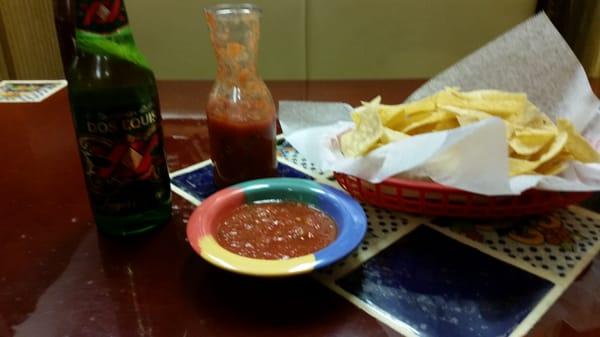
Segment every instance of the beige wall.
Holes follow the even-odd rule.
[[[209,79],[214,77],[215,62],[208,31],[203,14],[203,8],[214,3],[214,1],[198,0],[178,0],[174,1],[154,0],[127,0],[127,6],[131,24],[138,44],[155,70],[157,77],[165,79]],[[305,23],[304,0],[256,0],[252,2],[264,8],[261,33],[259,69],[265,78],[276,79],[304,79],[306,74],[305,61]],[[249,2],[247,1],[227,1],[231,2]]]
[[[534,14],[536,0],[455,0],[451,1],[411,0],[371,0],[367,2],[363,0],[308,0],[308,60],[309,78],[325,79],[336,78],[418,78],[429,77],[444,69],[493,38]]]
[[[533,14],[537,0],[278,0],[255,0],[263,9],[259,62],[260,73],[267,79],[332,79],[419,78],[430,77]],[[202,9],[217,1],[199,0],[126,0],[131,23],[139,47],[149,60],[159,79],[210,79],[214,78],[215,62]],[[10,75],[15,78],[54,78],[63,76],[52,17],[51,0],[0,0],[0,79]],[[600,20],[596,20],[586,44],[587,48],[581,59],[591,75],[600,77]],[[595,17],[600,18],[600,4],[596,9]]]
[[[264,78],[275,79],[415,78],[433,75],[534,13],[536,0],[368,0],[264,0],[256,2],[264,8],[259,68]],[[203,0],[126,0],[138,44],[151,63],[159,78],[210,79],[214,76],[214,60],[202,11],[202,7],[215,2]]]

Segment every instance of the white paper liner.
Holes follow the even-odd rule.
[[[429,177],[438,183],[485,195],[519,194],[523,191],[532,188],[561,191],[585,191],[600,190],[600,165],[571,162],[569,168],[559,176],[543,176],[535,175],[508,177],[508,153],[503,122],[495,118],[457,129],[420,135],[381,147],[360,158],[346,158],[341,153],[336,136],[354,126],[349,119],[350,106],[341,103],[291,102],[281,101],[279,115],[285,137],[298,151],[322,169],[353,175],[375,183],[398,174]],[[600,146],[600,102],[592,91],[583,67],[546,15],[542,13],[524,22],[465,58],[427,82],[410,96],[407,102],[431,95],[447,86],[459,86],[461,90],[494,89],[527,93],[529,99],[552,118],[561,117],[569,119],[598,150]]]

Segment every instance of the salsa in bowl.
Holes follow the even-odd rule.
[[[197,207],[190,218],[187,228],[188,239],[193,249],[203,258],[214,265],[227,270],[248,275],[263,276],[282,276],[306,273],[329,265],[343,258],[353,251],[361,242],[366,232],[367,222],[363,209],[357,201],[341,190],[309,180],[288,178],[271,178],[249,181],[226,188],[214,194]]]

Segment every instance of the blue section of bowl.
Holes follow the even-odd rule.
[[[366,233],[367,227],[367,219],[363,209],[357,201],[344,192],[329,186],[321,185],[321,189],[318,195],[318,208],[332,217],[338,225],[338,236],[334,242],[321,250],[314,253],[317,265],[316,264],[315,269],[324,267],[347,256],[361,243]]]

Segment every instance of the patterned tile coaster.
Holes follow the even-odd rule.
[[[520,314],[504,322],[504,332],[501,336],[522,336],[535,324],[597,253],[599,248],[600,215],[574,207],[547,216],[535,217],[514,222],[495,223],[485,222],[473,223],[457,220],[425,218],[381,209],[363,204],[369,223],[367,236],[359,248],[344,260],[324,270],[315,273],[315,277],[359,307],[407,336],[413,335],[436,336],[436,331],[425,331],[422,326],[401,316],[395,316],[392,309],[375,305],[372,299],[362,298],[342,288],[336,281],[351,277],[386,253],[390,261],[402,260],[402,256],[395,256],[394,245],[429,227],[428,232],[438,232],[434,236],[440,237],[440,233],[445,235],[445,240],[465,249],[475,256],[485,256],[486,261],[492,261],[511,274],[523,275],[546,285],[544,293],[529,298],[530,302],[516,303]],[[329,173],[320,171],[285,142],[281,143],[280,150],[285,158],[301,166],[315,176],[329,178]],[[478,333],[473,325],[465,331],[459,330],[458,335],[473,336],[495,336],[497,331],[484,324]],[[447,270],[445,259],[435,259],[432,263],[436,269]],[[449,306],[439,306],[439,315],[450,317]],[[453,336],[444,330],[437,329],[439,336]],[[471,282],[474,291],[480,291],[481,285]],[[393,284],[393,274],[385,274],[391,279]],[[401,291],[392,287],[388,291]],[[440,281],[440,288],[444,283]]]
[[[399,240],[355,270],[329,284],[336,291],[358,303],[371,313],[376,312],[379,318],[383,312],[386,323],[407,336],[508,336],[513,330],[554,286],[551,282],[519,269],[462,244],[426,226],[421,226]]]
[[[388,210],[380,209],[364,203],[360,203],[367,217],[367,233],[363,241],[359,247],[345,259],[329,267],[314,273],[317,278],[326,280],[331,279],[335,279],[346,274],[374,256],[414,229],[429,223],[429,219]]]
[[[534,325],[597,253],[600,248],[600,215],[575,207],[546,216],[501,222],[472,222],[453,219],[434,219],[385,210],[362,204],[368,219],[368,232],[362,244],[344,260],[314,274],[317,279],[359,307],[396,330],[408,336],[522,336]],[[173,173],[173,190],[196,205],[216,190],[212,182],[212,169],[208,161]],[[279,163],[293,174],[309,176],[318,181],[340,188],[330,173],[319,170],[281,138],[278,142]],[[419,284],[430,292],[418,293]]]
[[[560,210],[553,214],[519,220],[472,222],[453,219],[433,219],[384,210],[363,204],[369,220],[369,234],[374,233],[378,235],[367,242],[375,242],[378,246],[385,247],[418,225],[427,225],[465,244],[470,245],[490,255],[556,283],[568,285],[596,254],[600,248],[600,215],[578,208]],[[286,159],[300,166],[319,179],[327,179],[331,173],[319,171],[287,142],[281,139],[279,149]],[[353,260],[351,256],[343,262],[344,268],[334,265],[335,274],[344,273],[348,266],[355,266],[365,261],[364,254]],[[390,231],[396,222],[394,218],[410,221],[409,229],[387,235],[384,231]],[[366,256],[373,256],[379,252],[371,246]]]
[[[217,191],[218,187],[214,184],[213,175],[213,167],[210,160],[208,160],[175,172],[171,176],[171,184],[174,191],[189,201],[197,205],[209,196]],[[279,159],[277,170],[280,177],[287,177],[309,179],[314,179],[292,164],[285,162],[285,160]]]
[[[559,210],[552,214],[515,220],[493,221],[474,221],[450,219],[433,219],[433,228],[447,235],[454,237],[458,235],[458,239],[504,261],[515,265],[523,269],[550,280],[555,283],[568,285],[596,254],[600,247],[600,218],[595,213],[585,214],[583,210],[575,207]]]
[[[487,328],[476,331],[457,329],[456,336],[524,336],[575,279],[597,253],[600,247],[595,233],[600,225],[600,215],[575,207],[546,216],[531,218],[514,222],[473,222],[445,219],[432,219],[379,209],[363,204],[369,223],[368,234],[358,250],[342,261],[315,274],[320,281],[362,309],[406,336],[455,336],[447,332],[446,327],[441,330],[431,330],[432,325],[417,323],[403,315],[412,315],[410,309],[404,305],[395,309],[376,303],[375,299],[344,289],[342,280],[350,278],[380,259],[392,261],[403,261],[407,252],[413,257],[426,254],[418,249],[425,249],[426,253],[434,257],[428,260],[430,270],[420,270],[417,264],[409,265],[418,273],[424,273],[431,284],[438,283],[438,287],[447,287],[447,281],[459,282],[448,277],[434,274],[440,271],[448,272],[453,260],[486,273],[504,269],[508,276],[507,283],[518,282],[522,274],[551,285],[543,295],[530,297],[531,303],[515,302],[516,309],[523,310],[512,320],[496,324],[513,325],[502,334],[496,334],[496,330]],[[395,284],[395,266],[389,268],[382,274],[388,282],[377,290],[389,295],[383,302],[403,301],[405,297],[405,280],[400,279]],[[449,305],[441,304],[434,309],[443,317],[453,317]],[[470,282],[473,292],[485,291],[487,284],[477,282]],[[524,236],[534,228],[541,232],[544,242],[539,239],[528,242],[536,237]],[[465,255],[484,256],[488,267],[483,268],[470,260],[481,261],[481,257],[465,257]],[[407,244],[406,252],[393,248],[405,242],[420,242],[420,245]],[[470,278],[476,277],[456,268],[449,273],[463,274]],[[362,279],[354,282],[363,282],[363,288],[369,286],[369,279]],[[479,317],[470,317],[467,322],[478,322]],[[471,300],[489,301],[483,297],[476,297]],[[518,291],[520,296],[528,296]],[[429,327],[426,332],[422,327]],[[561,230],[558,224],[566,229]]]
[[[279,155],[289,162],[301,168],[307,172],[317,180],[321,182],[329,182],[327,183],[335,182],[332,172],[327,172],[323,171],[318,168],[311,162],[294,149],[292,145],[283,138],[279,138],[277,147]]]

